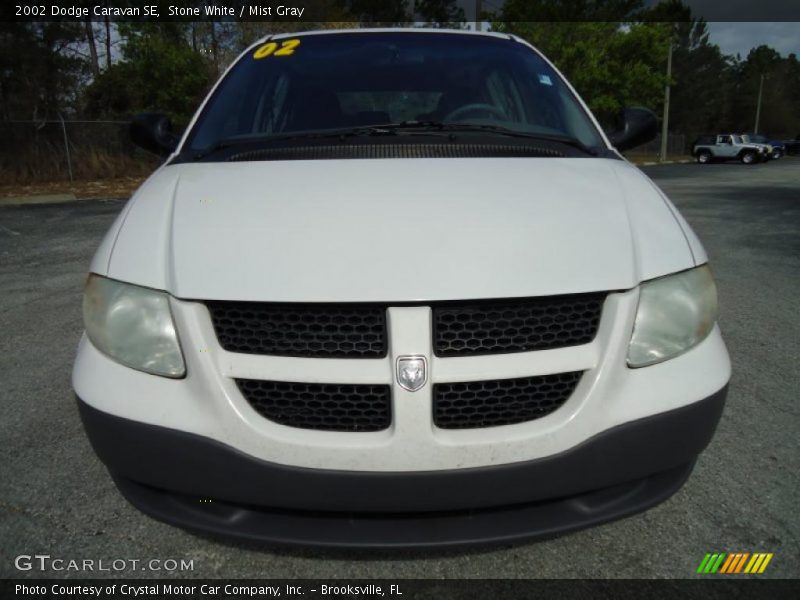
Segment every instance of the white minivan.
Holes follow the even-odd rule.
[[[650,111],[627,108],[616,131],[606,134],[561,73],[527,42],[508,34],[386,29],[274,35],[244,51],[217,84],[179,140],[162,114],[141,114],[131,126],[133,139],[166,160],[129,200],[92,259],[84,300],[85,327],[72,380],[87,435],[125,498],[148,515],[188,529],[276,544],[364,547],[417,547],[506,542],[554,535],[641,511],[668,498],[683,485],[720,419],[730,375],[730,361],[718,327],[716,289],[702,244],[663,192],[617,152],[653,138],[657,122]]]

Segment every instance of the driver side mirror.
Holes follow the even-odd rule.
[[[634,108],[625,108],[621,113],[615,130],[607,133],[610,142],[618,151],[624,151],[636,147],[652,140],[657,136],[658,126],[656,115],[648,109],[636,107]]]
[[[129,134],[134,144],[147,151],[162,156],[168,155],[174,151],[179,141],[179,137],[173,133],[170,120],[166,115],[159,113],[142,113],[134,117],[129,127]]]

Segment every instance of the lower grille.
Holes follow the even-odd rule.
[[[573,392],[583,372],[578,371],[523,378],[437,384],[433,387],[433,402],[434,422],[437,427],[445,429],[460,429],[481,428],[520,423],[537,419],[550,414],[564,404]]]
[[[349,432],[366,432],[383,430],[391,425],[391,398],[389,385],[321,384],[238,379],[236,383],[246,400],[259,414],[272,421],[288,426],[306,429]]]

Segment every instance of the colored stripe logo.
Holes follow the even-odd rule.
[[[767,566],[773,557],[773,553],[754,553],[740,552],[738,553],[706,553],[703,559],[697,569],[697,574],[760,574],[765,572]]]

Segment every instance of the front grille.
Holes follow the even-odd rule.
[[[435,355],[443,357],[516,352],[553,349],[589,343],[595,338],[606,293],[591,293],[501,301],[475,301],[443,304],[433,308],[433,343]]]
[[[288,426],[306,429],[349,432],[366,432],[383,430],[391,425],[391,398],[389,385],[361,385],[304,383],[241,379],[237,379],[236,383],[246,400],[259,414],[272,421]]]
[[[372,305],[314,305],[241,302],[209,301],[207,304],[220,345],[226,350],[239,353],[318,358],[383,358],[387,354],[386,308]]]
[[[570,397],[582,375],[581,371],[522,378],[437,384],[433,388],[433,402],[434,422],[437,427],[445,429],[461,429],[480,428],[520,423],[540,418],[555,411]]]

